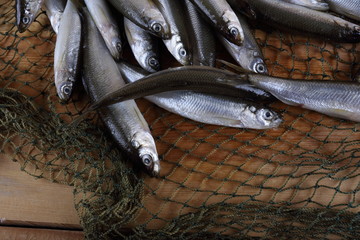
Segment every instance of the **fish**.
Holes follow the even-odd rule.
[[[236,14],[240,22],[244,32],[244,43],[240,46],[234,44],[229,41],[224,37],[218,33],[218,37],[220,41],[230,54],[242,68],[249,71],[261,74],[268,74],[268,70],[263,59],[264,59],[261,50],[258,45],[244,17],[243,18],[240,14]]]
[[[300,107],[322,113],[329,116],[360,122],[360,85],[358,82],[344,81],[318,80],[296,80],[284,79],[256,74],[248,74],[247,79],[256,86],[269,92],[279,100],[287,104]]]
[[[171,36],[169,39],[162,39],[165,45],[169,51],[177,61],[183,65],[190,65],[192,57],[191,49],[187,32],[187,30],[183,16],[183,7],[181,1],[167,0],[153,0],[163,15],[170,28]]]
[[[61,18],[56,42],[55,46],[54,59],[54,66],[55,84],[58,96],[61,100],[66,101],[69,99],[72,93],[74,85],[77,79],[79,70],[79,61],[80,57],[82,25],[78,9],[73,0],[68,0],[65,9]]]
[[[217,30],[222,34],[231,42],[237,45],[242,45],[244,38],[244,34],[240,23],[236,15],[226,0],[190,0],[200,11]]]
[[[194,5],[188,0],[184,0],[184,4],[185,8],[186,18],[188,22],[189,30],[189,37],[191,41],[192,45],[192,63],[195,65],[201,65],[214,67],[216,60],[216,43],[213,30],[205,20],[200,14]]]
[[[360,1],[358,0],[323,0],[327,2],[329,6],[331,11],[335,12],[357,21],[360,21]]]
[[[141,113],[134,100],[129,100],[124,102],[112,105],[99,110],[100,115],[106,126],[118,144],[124,152],[134,163],[139,164],[152,176],[158,175],[160,171],[160,164],[155,143],[147,123]],[[82,68],[84,86],[93,102],[100,99],[113,89],[121,88],[125,83],[119,71],[115,61],[111,55],[100,33],[86,8],[82,9],[84,17],[85,25],[83,60],[83,70]]]
[[[238,128],[265,129],[278,127],[282,122],[281,116],[274,111],[256,103],[239,98],[199,93],[191,91],[173,91],[171,92],[166,92],[153,95],[147,96],[145,98],[156,105],[169,111],[182,116],[203,123]],[[120,62],[118,65],[120,71],[125,80],[131,83],[145,77],[147,73],[141,69],[124,62]]]
[[[245,9],[250,9],[245,11],[249,17],[266,25],[269,25],[281,30],[285,30],[324,38],[339,42],[360,42],[360,26],[340,18],[327,13],[318,11],[301,6],[285,2],[281,0],[259,0],[255,1],[245,0],[228,0],[232,7],[241,12]]]
[[[115,19],[110,11],[108,4],[105,0],[85,0],[85,3],[90,13],[106,44],[111,54],[115,60],[119,60],[122,54],[122,46],[121,33]]]
[[[152,0],[136,0],[132,1],[116,0],[109,0],[112,5],[127,18],[139,26],[153,34],[159,37],[164,39],[168,39],[171,37],[170,32],[170,28],[163,16]]]
[[[320,11],[328,11],[329,9],[329,5],[324,1],[326,0],[284,0],[282,1],[286,2],[299,5],[302,6],[315,10]]]
[[[49,19],[53,29],[56,34],[58,34],[59,27],[62,14],[63,14],[66,4],[66,0],[44,0],[44,8]]]
[[[191,90],[206,93],[211,93],[220,95],[245,98],[246,99],[257,99],[257,101],[268,101],[273,99],[271,94],[257,88],[254,88],[252,84],[250,84],[240,75],[224,70],[206,66],[182,66],[180,67],[172,68],[153,73],[135,82],[127,84],[123,87],[118,89],[113,89],[113,91],[102,98],[95,102],[89,107],[88,111],[92,111],[102,107],[108,106],[112,104],[130,99],[134,99],[163,92],[179,90]]]
[[[124,16],[124,26],[126,35],[128,42],[137,61],[142,68],[149,72],[157,72],[160,68],[158,48],[158,43],[156,39],[149,33],[135,24]]]
[[[16,0],[16,24],[18,29],[20,33],[24,32],[31,24],[33,22],[43,3],[43,0]]]

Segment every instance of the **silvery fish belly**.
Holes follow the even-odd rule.
[[[34,20],[42,5],[43,1],[44,0],[16,0],[16,22],[19,32],[24,32],[31,24]]]
[[[249,74],[248,77],[249,81],[258,87],[263,89],[269,92],[281,101],[290,105],[300,106],[304,108],[316,111],[331,116],[350,120],[360,122],[360,84],[356,82],[332,81],[321,81],[299,80],[293,80],[270,77],[261,75]]]
[[[74,5],[73,0],[68,0],[65,9],[61,18],[60,24],[55,47],[54,60],[54,67],[55,83],[57,92],[60,99],[65,101],[69,99],[72,93],[74,85],[78,75],[79,55],[81,43],[81,35],[82,27],[79,13],[76,6]]]
[[[133,100],[131,100],[105,107],[100,110],[100,114],[105,124],[114,138],[126,154],[134,163],[139,164],[146,169],[148,173],[154,176],[159,174],[160,168],[160,164],[154,140],[147,124],[136,104]],[[92,101],[96,101],[108,93],[116,89],[121,88],[125,84],[117,67],[116,63],[108,50],[104,41],[86,9],[84,9],[85,26],[85,30],[83,58],[83,81]]]

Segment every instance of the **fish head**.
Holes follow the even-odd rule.
[[[73,82],[69,81],[67,81],[61,84],[61,85],[57,87],[57,91],[58,95],[61,100],[65,101],[69,100],[70,97],[72,93],[73,87]]]
[[[164,21],[162,20],[154,20],[150,22],[149,25],[151,32],[155,35],[162,38],[163,39],[168,39],[171,37],[169,25]]]
[[[167,47],[176,60],[183,65],[190,65],[192,61],[192,57],[190,52],[189,49],[186,48],[181,38],[178,34],[174,34],[170,40],[165,40],[164,42]]]
[[[155,52],[151,51],[149,52],[144,52],[140,55],[138,57],[139,64],[140,64],[142,68],[149,72],[155,72],[159,71],[160,67],[160,65],[157,54]]]
[[[134,149],[134,151],[139,156],[137,156],[140,161],[140,163],[151,176],[158,176],[160,171],[160,163],[155,144],[154,140],[150,133],[146,132],[142,132],[140,133],[136,133],[133,137],[131,141],[131,144]]]
[[[111,40],[111,46],[115,46],[116,51],[112,52],[111,53],[113,57],[114,55],[115,60],[119,61],[122,55],[123,48],[122,43],[119,37],[113,37]],[[109,49],[110,51],[113,49]]]
[[[19,32],[24,32],[30,25],[33,22],[34,16],[30,11],[25,9],[21,9],[20,7],[17,7],[16,16],[16,23],[18,27]]]
[[[270,109],[260,106],[253,104],[248,105],[245,110],[241,112],[241,119],[240,119],[243,125],[242,127],[256,129],[265,129],[277,127],[281,124],[283,120],[282,120],[281,116],[274,111]]]
[[[227,30],[227,34],[226,34],[229,39],[231,39],[232,42],[238,45],[242,45],[243,43],[244,37],[242,33],[242,30],[238,27],[233,25],[229,25]]]

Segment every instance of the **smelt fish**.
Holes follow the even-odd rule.
[[[140,164],[152,175],[158,175],[160,170],[160,164],[154,140],[147,124],[136,104],[132,99],[121,103],[106,107],[100,110],[100,114],[105,124],[114,138],[128,157],[136,163]],[[85,33],[83,63],[83,81],[92,101],[96,101],[115,89],[121,88],[125,84],[118,69],[117,65],[107,48],[105,43],[97,28],[93,22],[87,10],[83,9],[85,21]]]
[[[284,0],[282,1],[290,3],[295,4],[309,8],[319,11],[328,11],[329,9],[329,5],[324,1],[326,0]]]
[[[168,39],[170,36],[170,29],[163,16],[152,0],[109,0],[116,9],[120,12],[127,18],[139,26],[164,39]]]
[[[160,68],[158,49],[158,44],[157,39],[149,33],[135,24],[125,17],[124,20],[124,25],[125,31],[128,41],[128,42],[137,61],[141,67],[149,72],[157,72]]]
[[[291,80],[252,74],[248,74],[248,80],[255,85],[267,91],[268,91],[281,101],[290,105],[300,106],[304,108],[316,111],[327,115],[350,120],[360,122],[360,84],[356,82],[332,81],[321,81],[299,80]]]
[[[44,0],[16,0],[16,22],[19,32],[24,32],[31,24],[34,20],[42,5],[43,1]]]
[[[175,91],[171,92],[166,92],[144,97],[151,102],[169,111],[182,116],[199,122],[230,127],[258,129],[264,129],[276,127],[282,122],[281,117],[275,112],[267,108],[253,102],[247,101],[243,99],[215,95],[205,94],[189,91]],[[141,69],[126,63],[121,62],[118,65],[123,76],[127,82],[134,82],[148,75]]]
[[[335,12],[355,20],[360,21],[360,1],[358,0],[325,0],[329,5],[331,11]]]
[[[112,92],[103,97],[93,104],[90,110],[94,110],[98,108],[110,105],[122,101],[146,96],[168,91],[185,90],[191,90],[201,92],[241,98],[260,101],[267,101],[272,99],[271,95],[264,91],[254,87],[245,80],[244,80],[243,76],[227,71],[211,67],[203,66],[181,66],[183,67],[172,68],[151,74],[135,82],[128,84],[121,88],[115,89],[113,87]]]
[[[80,16],[77,7],[72,0],[68,0],[65,9],[61,18],[55,47],[54,60],[54,68],[55,82],[56,88],[58,95],[61,99],[65,101],[69,99],[71,94],[73,90],[73,86],[77,78],[78,72],[79,55],[81,42],[81,34],[82,28]]]
[[[104,0],[85,0],[85,3],[92,17],[104,40],[110,52],[114,59],[119,60],[122,54],[122,47],[121,34],[116,21],[112,15],[109,8],[108,3]]]
[[[194,5],[188,0],[184,0],[185,7],[187,15],[187,18],[189,26],[189,37],[191,40],[192,45],[193,59],[192,61],[194,65],[198,65],[209,66],[214,67],[216,58],[216,49],[214,33],[210,26],[200,14]]]
[[[224,35],[229,41],[240,46],[243,42],[244,38],[244,34],[240,23],[236,15],[226,0],[190,0],[207,18],[220,33]]]

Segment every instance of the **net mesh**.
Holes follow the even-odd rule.
[[[74,127],[68,124],[87,108],[89,100],[82,87],[78,86],[71,100],[66,104],[59,101],[54,85],[53,54],[56,37],[44,12],[40,13],[30,29],[20,35],[15,26],[14,0],[0,0],[0,152],[9,155],[20,164],[20,169],[35,177],[74,186],[75,207],[79,214],[87,239],[116,239],[123,237],[138,239],[167,239],[171,238],[194,239],[209,237],[224,239],[240,238],[245,239],[259,238],[308,239],[355,239],[360,237],[360,217],[359,213],[360,193],[360,137],[359,124],[334,118],[277,102],[270,105],[284,116],[284,123],[277,129],[264,130],[236,129],[203,124],[169,113],[144,100],[137,100],[139,106],[149,124],[161,159],[162,170],[160,178],[152,178],[134,170],[121,153],[95,113]],[[360,66],[360,44],[332,43],[303,36],[255,30],[255,34],[264,54],[271,75],[296,79],[350,80],[351,76]]]

